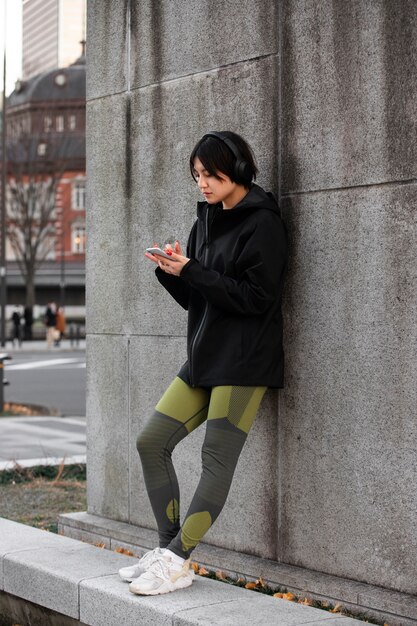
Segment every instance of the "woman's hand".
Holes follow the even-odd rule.
[[[164,251],[172,257],[172,260],[156,254],[145,253],[145,256],[155,263],[166,273],[179,276],[183,268],[190,259],[189,259],[183,255],[182,249],[178,241],[176,241],[173,249],[170,243],[164,247]],[[156,243],[153,247],[158,247]]]

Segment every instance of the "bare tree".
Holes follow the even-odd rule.
[[[39,267],[46,259],[55,246],[55,224],[54,219],[56,186],[59,180],[55,175],[37,174],[25,175],[9,177],[7,234],[26,286],[26,306],[33,307],[35,303],[35,274]]]
[[[55,201],[57,188],[65,171],[74,167],[80,167],[79,161],[83,158],[85,138],[81,133],[62,134],[46,132],[35,135],[20,126],[8,142],[7,236],[11,245],[26,286],[26,306],[33,308],[35,301],[35,276],[37,271],[55,248],[57,231],[56,226]]]

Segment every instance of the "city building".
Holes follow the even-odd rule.
[[[74,62],[79,55],[79,41],[85,39],[85,20],[86,0],[23,0],[22,25],[23,29],[22,48],[22,79],[26,80],[34,76],[49,70],[67,66]]]
[[[40,261],[34,277],[34,293],[33,304],[42,308],[51,299],[64,305],[74,317],[83,317],[85,300],[85,117],[85,57],[83,49],[80,57],[71,65],[46,71],[26,80],[17,81],[15,89],[7,99],[7,125],[8,187],[7,194],[7,243],[6,247],[8,304],[28,304],[27,280],[22,269],[22,259],[18,249],[30,237],[21,225],[25,219],[44,219],[45,235],[37,250]]]

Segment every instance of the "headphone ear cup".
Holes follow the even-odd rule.
[[[246,185],[251,183],[252,179],[252,172],[250,166],[248,162],[244,160],[237,160],[235,164],[235,173],[236,181],[240,184],[244,184]]]

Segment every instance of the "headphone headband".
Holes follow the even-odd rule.
[[[228,138],[223,133],[215,131],[209,131],[211,132],[205,134],[203,138],[204,139],[211,136],[212,137],[217,138],[224,142],[227,145],[234,155],[236,159],[240,160],[244,160],[240,152],[237,147],[233,142],[233,141]]]
[[[217,138],[227,145],[233,154],[236,160],[234,167],[234,175],[237,183],[246,185],[250,185],[253,176],[251,168],[249,164],[244,158],[235,143],[228,137],[224,135],[224,133],[216,131],[210,131],[204,135],[201,141],[208,137]]]

